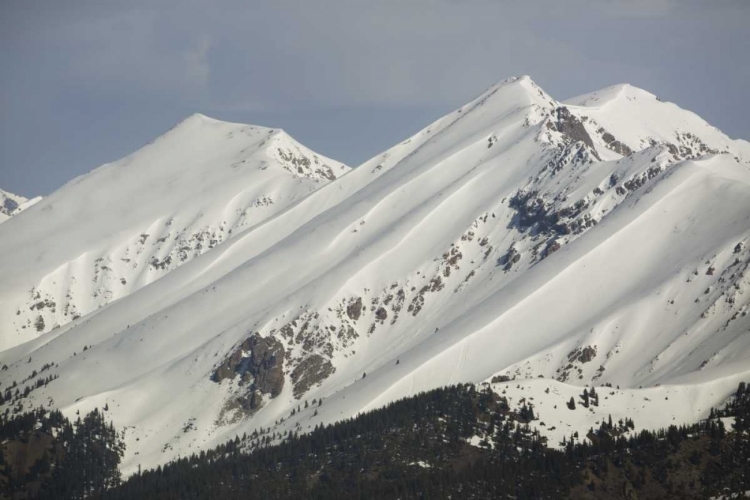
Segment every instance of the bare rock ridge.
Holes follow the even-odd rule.
[[[571,113],[567,107],[562,106],[555,110],[556,116],[556,130],[570,139],[575,142],[580,141],[587,145],[590,149],[595,149],[594,144],[586,129],[580,119]]]

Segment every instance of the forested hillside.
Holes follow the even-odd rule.
[[[522,406],[520,411],[512,411],[504,397],[486,387],[459,385],[419,394],[349,420],[302,435],[292,432],[281,437],[262,428],[213,449],[136,474],[121,484],[117,466],[123,449],[120,435],[97,410],[72,423],[56,411],[37,411],[3,420],[0,427],[3,498],[204,499],[259,499],[314,498],[318,499],[437,498],[575,498],[588,499],[707,498],[723,494],[750,490],[750,391],[743,382],[724,409],[712,410],[710,418],[697,424],[652,431],[637,429],[637,422],[606,420],[583,436],[573,434],[562,443],[548,443],[527,425],[536,418],[532,404]]]
[[[239,439],[213,451],[183,459],[134,477],[104,497],[116,499],[165,498],[315,498],[319,499],[438,498],[705,498],[727,491],[750,491],[750,442],[747,435],[750,412],[750,393],[742,383],[733,402],[710,419],[694,425],[655,431],[631,431],[638,423],[606,421],[588,433],[588,440],[572,435],[562,451],[547,447],[537,434],[529,430],[528,422],[534,418],[533,405],[526,406],[519,412],[511,412],[502,395],[469,385],[435,390],[412,397],[342,423],[318,429],[306,436],[289,435],[283,444],[259,449],[248,455],[239,452],[243,445],[259,446],[274,437],[259,433]],[[725,428],[726,417],[736,416],[734,427]]]
[[[84,498],[95,496],[120,483],[120,473],[118,468],[124,449],[121,435],[105,417],[102,411],[95,410],[73,422],[63,416],[62,412],[40,409],[8,419],[7,412],[0,418],[0,499],[39,498],[43,499]]]

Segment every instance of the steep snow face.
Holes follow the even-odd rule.
[[[634,409],[634,398],[663,396],[682,405],[668,413],[660,406],[640,405],[647,426],[702,418],[750,373],[750,275],[750,165],[745,142],[729,140],[687,112],[630,87],[604,91],[596,107],[588,97],[566,104],[554,100],[527,77],[508,79],[408,139],[150,284],[67,325],[1,353],[3,380],[29,381],[48,372],[59,377],[14,405],[54,404],[69,412],[107,406],[117,426],[127,426],[126,473],[262,428],[271,432],[304,431],[427,389],[457,382],[488,382],[503,391],[501,380],[516,377],[514,398],[526,390],[538,401],[537,414],[585,432],[594,415],[565,413],[563,404],[585,384],[620,384],[623,392],[601,406],[617,417]],[[689,145],[678,140],[678,133],[691,133]],[[305,404],[323,397],[323,406]]]
[[[585,118],[584,123],[591,136],[607,149],[620,153],[621,148],[637,151],[657,144],[666,146],[675,159],[695,158],[709,154],[727,154],[741,162],[750,159],[750,143],[743,140],[731,140],[720,131],[707,123],[694,113],[682,109],[674,104],[662,101],[653,94],[625,83],[568,100],[565,104],[575,113]]]
[[[119,161],[96,169],[73,180],[26,212],[22,220],[7,221],[0,229],[0,276],[4,277],[0,297],[0,347],[8,348],[79,318],[116,299],[128,295],[215,246],[271,216],[347,171],[348,167],[311,152],[280,130],[222,122],[200,115],[193,115],[147,146]],[[14,205],[8,197],[4,203]]]
[[[23,197],[6,191],[0,190],[0,223],[1,223],[7,220],[11,217],[18,214],[27,208],[39,201],[42,197],[36,197],[32,199],[27,199]]]

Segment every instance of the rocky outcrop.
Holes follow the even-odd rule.
[[[623,156],[628,156],[633,153],[632,149],[625,144],[616,139],[613,135],[602,128],[597,130],[601,135],[602,139],[605,143],[609,149]]]
[[[556,121],[555,126],[558,132],[559,132],[574,142],[582,142],[591,148],[592,151],[596,151],[592,140],[581,121],[574,115],[570,112],[568,108],[563,106],[556,109]]]
[[[516,227],[523,232],[533,229],[534,232],[548,236],[559,235],[580,234],[597,223],[589,214],[584,212],[591,206],[587,199],[580,199],[571,205],[555,209],[554,200],[547,200],[535,190],[528,191],[518,190],[509,200],[509,206],[517,212],[514,221]]]
[[[587,363],[591,361],[596,355],[596,346],[587,346],[582,349],[577,349],[574,355],[569,357],[569,361],[578,361],[582,363]]]
[[[379,307],[381,308],[378,308],[375,314],[376,319],[380,320],[381,322],[385,320],[388,316],[387,311],[384,307]]]
[[[294,397],[298,399],[307,392],[310,387],[321,382],[333,373],[335,369],[330,361],[317,354],[312,354],[301,361],[291,373],[291,378],[293,385],[293,391]]]
[[[291,173],[299,177],[316,178],[323,178],[329,180],[335,180],[336,176],[331,168],[326,163],[321,163],[318,157],[314,155],[312,161],[308,158],[300,153],[296,154],[290,149],[283,150],[277,147],[278,156],[281,161],[282,166]]]
[[[424,305],[425,301],[425,294],[437,292],[444,288],[443,282],[440,276],[436,276],[431,279],[429,284],[422,287],[409,305],[408,310],[414,317],[418,314]]]
[[[217,382],[227,379],[233,379],[239,376],[241,384],[249,384],[249,390],[251,394],[257,392],[274,398],[280,394],[284,385],[284,373],[283,369],[284,355],[284,348],[280,341],[271,337],[261,337],[258,333],[254,333],[241,344],[213,373],[212,379]],[[261,399],[253,397],[253,401]],[[252,407],[260,403],[255,403]]]
[[[5,198],[0,208],[0,212],[4,213],[7,215],[11,215],[19,206],[17,202],[9,198]]]
[[[346,313],[349,318],[354,321],[358,320],[362,312],[363,307],[361,298],[357,296],[357,298],[351,301],[347,307]]]
[[[594,360],[597,355],[597,345],[588,345],[590,346],[579,347],[571,351],[567,356],[567,366],[557,369],[557,380],[564,382],[568,380],[572,376],[577,376],[579,380],[583,379],[583,370],[581,366]],[[601,367],[593,377],[599,378],[605,367]]]
[[[497,266],[501,266],[505,272],[510,271],[514,264],[520,260],[521,256],[515,247],[515,243],[511,244],[506,254],[500,257],[497,261]]]
[[[561,248],[561,244],[558,240],[553,238],[547,244],[543,251],[542,250],[541,258],[545,258],[547,257]]]

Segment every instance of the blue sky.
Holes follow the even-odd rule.
[[[481,93],[486,87],[508,76],[528,74],[554,98],[563,99],[618,83],[628,82],[694,111],[732,137],[750,139],[750,1],[611,0],[583,1],[398,0],[152,1],[34,1],[4,0],[0,5],[0,171],[0,188],[27,196],[47,194],[74,177],[133,152],[195,111],[225,120],[282,128],[313,150],[355,166]]]

